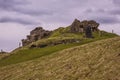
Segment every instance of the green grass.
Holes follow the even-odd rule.
[[[30,47],[32,45],[37,45],[35,46],[50,44],[61,41],[62,40],[67,40],[76,39],[83,40],[84,38],[84,33],[71,33],[67,30],[69,29],[66,30],[66,28],[60,28],[58,29],[52,32],[54,33],[50,34],[52,35],[47,38],[43,39],[42,39],[32,43],[33,44],[31,44],[25,47]],[[97,39],[108,38],[113,37],[118,35],[111,33],[109,33],[104,31],[100,31],[102,32],[102,36],[99,35],[99,32],[93,32],[93,36],[95,37],[95,41]],[[68,28],[70,27],[66,27]]]
[[[0,61],[0,66],[5,66],[6,65],[13,64],[21,62],[26,61],[33,59],[35,59],[43,56],[48,55],[55,52],[68,48],[74,46],[79,45],[77,44],[68,44],[66,45],[62,44],[60,45],[47,47],[45,48],[40,48],[26,49],[24,51],[24,49],[17,52],[17,54],[12,54],[11,56],[4,58],[1,60]]]
[[[15,54],[13,54],[8,57],[4,58],[1,60],[0,61],[0,66],[3,66],[17,63],[26,61],[34,59],[39,58],[46,55],[49,55],[55,52],[60,51],[64,49],[76,46],[87,43],[93,41],[92,39],[90,40],[86,40],[81,43],[76,43],[66,44],[62,44],[54,46],[44,47],[46,48],[40,48],[26,49],[20,50]]]
[[[5,58],[3,57],[9,56],[9,53],[3,53],[5,54],[1,53],[0,54],[0,59]]]
[[[119,64],[120,58],[120,37],[116,37],[114,38],[106,39],[90,43],[86,42],[84,39],[85,42],[83,43],[88,43],[88,44],[81,45],[76,47],[74,47],[60,51],[50,55],[41,57],[36,59],[25,62],[24,62],[17,64],[10,65],[2,67],[0,67],[0,79],[3,80],[119,80],[120,78],[120,62]],[[88,38],[87,40],[89,40]],[[92,38],[91,40],[93,40]],[[31,51],[33,51],[32,49]]]
[[[50,37],[55,37],[62,36],[63,38],[64,34],[71,32],[70,31],[70,27],[66,27],[66,28],[61,27],[53,31]],[[68,35],[70,36],[69,33]]]
[[[30,44],[30,45],[20,48],[19,48],[14,51],[13,52],[10,56],[7,56],[1,59],[0,62],[0,66],[4,66],[8,65],[22,62],[27,61],[34,59],[39,58],[43,56],[49,55],[56,52],[60,51],[64,49],[70,48],[75,46],[79,46],[80,45],[85,44],[99,40],[104,39],[111,38],[117,36],[116,34],[108,33],[104,31],[102,31],[102,36],[99,36],[99,32],[95,32],[94,31],[93,36],[96,37],[91,39],[83,38],[84,34],[82,33],[70,33],[70,28],[68,27],[64,28],[59,28],[53,31],[53,33],[47,38],[39,40]],[[37,46],[41,44],[47,44],[56,42],[61,40],[65,40],[68,39],[80,39],[80,42],[74,43],[61,44],[54,46],[50,46],[52,45],[42,48],[29,48],[30,46],[34,44],[35,45]]]
[[[111,34],[103,37],[99,37],[91,39],[87,39],[87,37],[85,40],[85,38],[80,41],[82,42],[76,43],[62,44],[54,46],[50,46],[43,48],[36,48],[30,49],[28,48],[24,49],[20,49],[13,54],[9,55],[11,56],[4,57],[4,58],[0,60],[0,66],[4,66],[8,65],[22,62],[34,59],[39,58],[43,56],[49,55],[55,52],[60,51],[64,49],[70,48],[75,46],[79,46],[80,45],[85,44],[99,40],[108,38],[113,37],[114,37],[116,36],[112,34],[111,36]]]

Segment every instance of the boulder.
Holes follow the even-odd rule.
[[[42,27],[37,27],[29,33],[31,34],[29,35],[27,35],[27,39],[22,39],[22,45],[25,46],[33,42],[41,39],[47,37],[51,34],[51,31],[44,30]]]
[[[75,32],[73,33],[78,32],[82,32],[80,29],[81,25],[80,21],[76,19],[75,19],[71,25],[70,28],[71,26],[71,32]]]

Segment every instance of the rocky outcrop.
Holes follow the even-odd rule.
[[[80,22],[79,20],[75,19],[73,23],[70,25],[70,29],[71,31],[69,32],[78,33],[85,33],[85,37],[88,38],[93,38],[92,33],[92,32],[97,31],[98,31],[99,22],[98,24],[96,21],[92,20],[89,21],[85,20]]]
[[[98,29],[99,23],[95,22],[97,21],[91,20],[89,21],[85,20],[80,22],[79,20],[75,19],[71,25],[70,26],[71,30],[70,28],[71,32],[77,33],[75,32],[81,32],[81,33],[85,32],[86,27],[89,26],[90,26],[92,31],[97,31]]]
[[[38,40],[49,36],[51,32],[51,31],[44,30],[42,27],[38,27],[36,28],[30,32],[30,35],[27,35],[27,39],[23,39],[22,41],[22,45],[25,46],[33,42]]]
[[[85,37],[88,38],[93,38],[92,31],[90,26],[87,26],[85,29]]]
[[[90,38],[94,37],[92,35],[92,31],[97,31],[98,29],[99,23],[95,22],[97,21],[91,20],[89,21],[85,20],[80,22],[79,20],[75,19],[74,22],[70,25],[71,26],[67,28],[71,29],[67,32],[79,33],[77,32],[81,33],[85,33],[85,37]],[[23,39],[22,41],[22,45],[25,46],[31,43],[41,39],[47,37],[51,34],[51,31],[44,30],[42,27],[38,27],[36,28],[29,33],[31,34],[27,36],[27,39]],[[31,46],[34,47],[35,47],[35,45]],[[47,45],[43,45],[41,46],[45,46]]]

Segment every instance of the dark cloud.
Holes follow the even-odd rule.
[[[115,15],[120,15],[120,10],[118,9],[107,10],[103,9],[93,9],[89,8],[87,9],[83,12],[87,15],[89,15],[88,18],[88,19],[92,19],[97,21],[102,24],[115,24],[120,23],[120,19]]]
[[[85,6],[86,4],[89,0],[58,0],[60,1],[56,4],[61,5],[63,5],[60,7],[64,6],[72,8],[71,7],[73,8],[76,7]],[[61,3],[63,4],[58,4]]]
[[[0,9],[7,11],[11,11],[20,13],[28,15],[32,15],[36,16],[41,15],[52,15],[53,14],[52,11],[51,11],[47,9],[41,9],[43,10],[39,9],[39,6],[36,10],[31,7],[29,8],[25,7],[26,5],[30,5],[28,6],[32,5],[31,2],[29,2],[21,0],[0,0]],[[23,6],[24,6],[24,7],[23,8]]]
[[[96,13],[106,13],[106,10],[104,9],[98,9],[97,8]]]
[[[115,6],[120,6],[120,0],[113,0],[113,4],[117,5]]]
[[[42,1],[34,0],[36,1],[29,0],[28,2],[21,0],[1,0],[0,3],[0,8],[7,10],[10,10],[16,12],[20,14],[23,14],[28,15],[32,17],[38,17],[43,20],[52,22],[56,21],[63,22],[68,22],[63,20],[68,20],[68,21],[72,19],[69,17],[75,18],[82,15],[83,17],[83,14],[86,15],[85,18],[90,17],[98,16],[99,17],[99,21],[103,23],[116,23],[120,21],[117,19],[112,18],[108,17],[104,17],[103,19],[102,15],[106,16],[115,15],[117,14],[118,15],[120,14],[120,10],[118,9],[119,10],[114,10],[108,11],[104,10],[107,8],[103,8],[104,6],[103,7],[101,6],[99,7],[98,5],[94,5],[94,2],[96,1],[84,0],[74,0],[76,1],[70,0],[52,0],[50,1],[46,0]],[[36,22],[34,22],[22,19],[4,18],[3,18],[1,19],[0,20],[1,23],[6,22],[13,22],[23,24],[32,24]],[[120,3],[120,0],[113,0],[113,3],[116,4]],[[102,5],[103,3],[104,2],[100,3],[98,3]],[[35,2],[38,1],[38,3]],[[87,6],[92,6],[90,7]],[[99,8],[96,7],[98,6]],[[77,9],[79,10],[76,10]],[[51,20],[52,19],[54,20]]]
[[[112,14],[113,15],[120,15],[120,9],[116,9],[108,11],[108,13]]]
[[[21,4],[26,4],[26,1],[23,2],[19,0],[0,0],[0,9],[7,10],[14,10],[16,6],[23,5]]]
[[[3,17],[1,18],[0,19],[0,23],[6,23],[10,22],[13,23],[17,23],[21,24],[26,25],[39,24],[39,23],[32,21],[22,19],[16,18]]]
[[[48,10],[42,10],[36,9],[38,10],[30,9],[15,9],[13,10],[19,13],[25,14],[28,15],[37,16],[41,15],[39,16],[46,15],[53,15],[53,12]]]
[[[87,14],[92,13],[102,13],[103,14],[107,12],[105,9],[97,9],[87,8],[89,9],[85,9],[84,12],[85,13],[89,13]]]
[[[102,16],[104,17],[93,18],[100,23],[105,24],[113,24],[120,23],[120,20],[118,18],[114,17],[110,17]]]
[[[85,10],[84,9],[84,13],[90,13],[95,12],[90,8]]]
[[[17,3],[13,0],[0,0],[0,8],[3,9],[7,9],[7,10],[14,6],[14,4],[15,4]]]

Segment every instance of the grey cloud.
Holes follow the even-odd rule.
[[[17,23],[21,24],[26,25],[39,24],[39,23],[33,21],[20,19],[18,18],[11,18],[7,17],[3,17],[1,18],[0,19],[0,23],[7,23],[8,22]]]
[[[98,9],[97,8],[96,13],[105,13],[108,12],[104,9]]]
[[[83,12],[86,13],[90,13],[95,12],[91,9],[87,9]]]
[[[92,13],[102,13],[103,14],[107,12],[105,9],[97,9],[87,8],[89,9],[85,9],[83,13],[89,13],[87,14]]]
[[[70,9],[81,6],[81,4],[82,6],[84,2],[85,3],[89,0],[74,0],[76,1],[70,0],[58,0],[54,1],[56,0],[51,0],[51,2],[47,1],[48,0],[42,1],[34,0],[36,1],[40,4],[37,4],[32,7],[30,6],[34,4],[34,1],[33,4],[31,0],[27,1],[20,0],[16,1],[18,0],[1,0],[0,3],[0,8],[4,10],[17,12],[23,14],[33,16],[40,16],[44,15],[48,16],[47,15],[51,16],[55,14],[60,12],[63,13]],[[36,9],[33,8],[36,6]],[[30,7],[26,7],[26,5],[28,6]],[[63,4],[60,4],[61,3]],[[44,4],[46,5],[43,5]]]
[[[13,1],[15,0],[0,0],[0,8],[3,9],[7,9],[7,10],[11,8],[15,2]]]
[[[118,6],[120,6],[120,0],[111,0],[114,2],[112,3]]]
[[[108,11],[108,13],[115,15],[120,15],[120,9],[116,9]]]
[[[89,0],[61,0],[60,2],[64,4],[61,5],[72,7],[85,6],[86,4]],[[65,2],[63,2],[63,1],[64,1]]]
[[[93,19],[101,23],[102,24],[113,24],[120,23],[120,19],[115,15],[120,15],[120,10],[118,9],[107,10],[103,9],[93,9],[89,8],[85,10],[84,13],[90,16],[88,16],[89,19]],[[97,14],[97,15],[96,16],[96,14]]]
[[[19,5],[25,4],[27,2],[25,1],[23,2],[19,0],[15,1],[17,0],[0,0],[0,9],[7,10],[14,10],[15,7]]]
[[[38,16],[46,15],[47,17],[48,15],[51,16],[58,13],[66,13],[67,11],[68,10],[79,6],[83,5],[84,2],[89,1],[87,0],[82,1],[84,0],[74,0],[76,1],[70,0],[55,0],[57,1],[53,0],[52,1],[48,3],[48,1],[46,0],[44,1],[43,1],[42,0],[40,4],[39,2],[38,0],[39,5],[38,3],[36,6],[39,6],[35,9],[31,7],[32,8],[27,8],[23,7],[25,8],[21,8],[17,9],[19,8],[14,9],[14,11],[24,14]],[[41,6],[42,2],[44,2],[42,3],[46,5],[42,5]],[[29,6],[31,5],[30,3]],[[60,4],[61,3],[63,4]]]
[[[102,13],[104,16],[104,14],[107,15],[120,15],[120,8],[117,8],[108,10],[102,9],[98,9],[96,10],[88,9],[84,12],[86,13]]]
[[[28,15],[38,16],[41,15],[39,16],[46,15],[53,15],[53,12],[48,10],[42,10],[36,9],[38,10],[30,9],[14,9],[15,12],[16,10],[16,12]]]
[[[27,8],[29,7],[24,7],[27,5],[31,6],[32,5],[30,1],[28,2],[29,1],[17,0],[0,0],[0,9],[8,11],[11,11],[20,13],[28,15],[35,15],[33,16],[37,15],[35,16],[42,15],[52,15],[53,14],[51,10],[50,12],[49,8],[48,10],[44,9],[41,10],[40,8],[39,10],[39,5],[37,5],[38,7],[35,11],[32,7]]]
[[[107,17],[103,16],[103,17],[94,18],[95,20],[103,24],[111,24],[120,23],[120,20],[118,18],[114,17]]]

